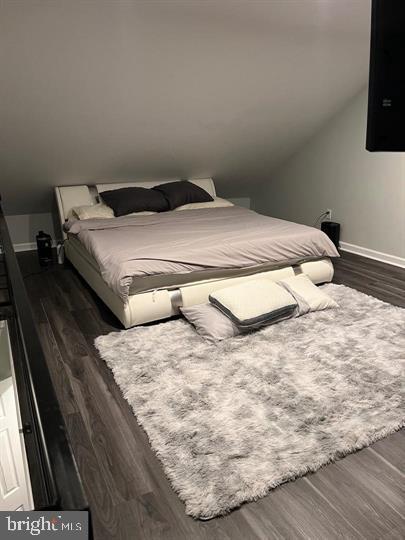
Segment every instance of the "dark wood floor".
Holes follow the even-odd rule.
[[[92,512],[96,540],[107,539],[172,539],[176,540],[221,539],[243,540],[256,539],[405,539],[404,471],[405,467],[405,435],[403,431],[394,434],[368,448],[325,467],[316,473],[279,487],[257,502],[246,504],[226,517],[204,522],[196,521],[185,515],[183,505],[171,488],[143,432],[115,383],[111,373],[94,349],[93,342],[95,337],[120,328],[119,324],[70,266],[52,268],[39,274],[34,253],[22,253],[20,259],[43,345]],[[405,270],[352,255],[346,254],[336,265],[335,282],[345,284],[394,304],[405,307]]]

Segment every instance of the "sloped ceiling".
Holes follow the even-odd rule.
[[[294,151],[322,124],[342,107],[367,83],[370,11],[370,0],[156,0],[152,1],[106,0],[0,0],[1,115],[0,180],[4,208],[8,214],[44,212],[51,208],[53,185],[89,182],[109,178],[165,178],[214,176],[223,195],[248,195],[251,183],[268,181],[272,168]]]

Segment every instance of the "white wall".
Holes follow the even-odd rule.
[[[211,0],[96,0],[0,0],[0,115],[1,133],[0,156],[1,170],[0,187],[3,209],[7,215],[51,212],[55,185],[93,183],[107,179],[161,179],[214,177],[223,196],[249,197],[252,184],[288,154],[355,95],[367,79],[369,38],[370,0]]]
[[[235,204],[235,205],[250,209],[249,208],[251,207],[251,201],[250,197],[243,197],[239,198],[229,198],[229,200]]]
[[[54,240],[55,238],[55,232],[54,219],[52,213],[41,213],[39,214],[29,214],[6,216],[6,220],[12,242],[13,242],[15,248],[20,251],[32,249],[32,244],[36,242],[35,235],[41,230],[51,235]],[[58,229],[56,237],[58,240],[61,235]]]
[[[255,193],[252,203],[257,210],[267,214],[312,225],[316,217],[327,208],[333,209],[332,219],[341,223],[341,241],[400,257],[405,259],[405,155],[401,153],[370,153],[365,150],[367,95],[365,89],[342,111],[331,120],[292,157],[271,175],[271,180],[262,183]]]

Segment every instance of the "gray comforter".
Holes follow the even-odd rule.
[[[338,256],[338,252],[325,234],[318,229],[261,215],[243,208],[235,206],[231,207],[166,212],[147,216],[136,216],[107,219],[91,219],[67,223],[66,230],[77,237],[96,260],[106,283],[126,302],[132,278],[162,274],[175,274],[212,269],[244,268],[270,262],[281,263],[296,260]]]

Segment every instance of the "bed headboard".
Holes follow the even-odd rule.
[[[170,180],[127,181],[119,182],[99,183],[91,185],[59,186],[55,187],[55,191],[60,220],[62,227],[68,217],[71,209],[76,206],[97,204],[98,200],[98,194],[104,191],[114,189],[118,189],[126,187],[138,187],[151,188],[157,185],[175,181],[172,179]],[[212,197],[216,197],[216,192],[214,182],[212,178],[206,178],[202,179],[189,179],[189,181],[199,186],[209,193]],[[63,235],[66,238],[65,232]]]

